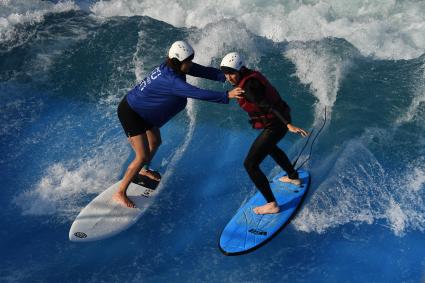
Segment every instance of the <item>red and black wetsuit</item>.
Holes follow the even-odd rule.
[[[266,156],[270,155],[280,167],[288,173],[288,177],[292,179],[297,179],[298,175],[287,156],[277,145],[277,144],[285,135],[288,130],[286,125],[291,122],[290,109],[288,105],[281,99],[278,93],[265,77],[258,72],[247,69],[241,71],[241,79],[238,86],[244,89],[244,98],[238,101],[240,106],[248,113],[253,128],[262,130],[251,146],[244,162],[244,165],[250,177],[268,203],[276,200],[271,190],[268,179],[261,170],[259,166]]]

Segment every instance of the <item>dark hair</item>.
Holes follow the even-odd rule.
[[[181,73],[180,68],[182,64],[183,63],[188,61],[192,61],[194,57],[194,54],[192,54],[192,55],[182,61],[180,61],[176,58],[171,58],[167,57],[167,59],[166,64],[176,72],[177,72]]]
[[[175,58],[169,59],[171,58],[167,58],[166,62],[168,66],[174,70],[179,70],[180,68],[181,63]]]
[[[229,67],[223,66],[220,67],[220,68],[224,74],[230,74],[239,73],[239,71],[235,69]]]
[[[248,69],[244,66],[241,67],[239,71],[235,69],[229,67],[223,66],[220,67],[220,68],[224,74],[232,74],[239,73],[240,75],[244,75]]]

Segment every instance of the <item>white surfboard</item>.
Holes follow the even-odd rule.
[[[127,191],[127,195],[135,204],[137,208],[128,208],[117,202],[112,199],[113,195],[117,190],[121,181],[119,181],[100,194],[85,207],[81,211],[71,226],[69,233],[69,240],[76,242],[84,242],[100,240],[111,237],[125,230],[134,224],[146,210],[150,205],[159,191],[154,189],[158,184],[154,183],[146,184],[142,182],[134,183],[130,183]]]

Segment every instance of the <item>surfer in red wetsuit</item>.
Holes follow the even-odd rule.
[[[297,133],[304,137],[308,135],[306,131],[291,124],[290,108],[281,98],[278,92],[260,72],[246,68],[240,55],[236,51],[226,55],[223,59],[220,65],[221,69],[224,73],[226,78],[231,84],[244,90],[243,98],[238,99],[239,106],[248,113],[253,128],[262,130],[252,145],[244,162],[244,165],[251,179],[267,201],[265,205],[253,208],[256,214],[269,214],[278,213],[280,210],[272,191],[268,179],[260,169],[259,165],[264,160],[267,155],[271,156],[281,168],[287,172],[287,175],[279,179],[281,181],[291,183],[297,186],[302,185],[298,173],[294,168],[287,156],[276,144],[284,137],[288,130],[293,133]]]

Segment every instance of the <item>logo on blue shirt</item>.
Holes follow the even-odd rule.
[[[152,82],[152,80],[154,80],[158,78],[162,73],[161,72],[160,67],[158,67],[154,69],[146,78],[142,80],[138,86],[140,91],[143,91],[144,88]]]

